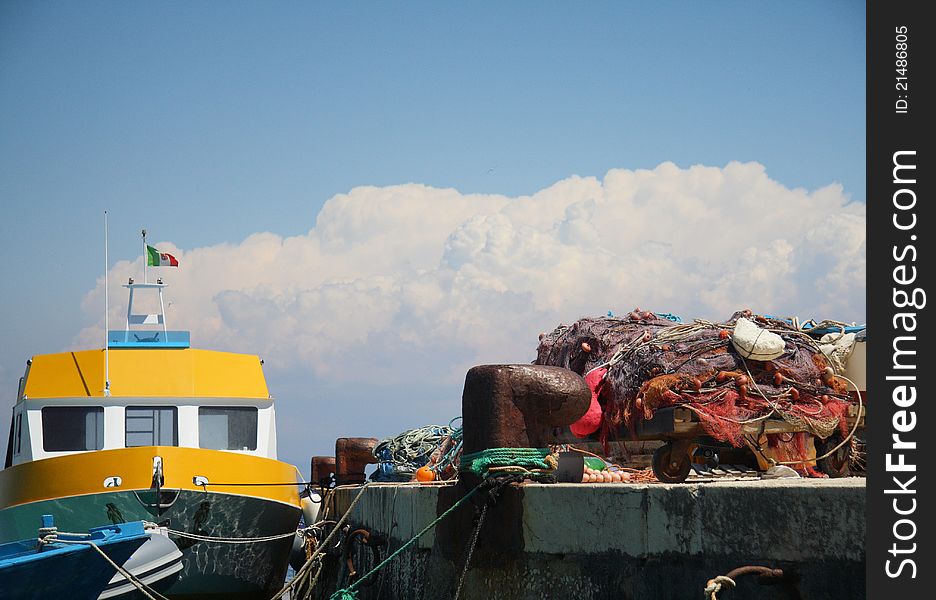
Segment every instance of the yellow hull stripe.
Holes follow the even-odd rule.
[[[150,489],[152,481],[153,457],[162,457],[164,480],[162,488],[204,490],[193,483],[193,476],[206,477],[210,483],[286,483],[298,480],[298,471],[294,466],[271,459],[222,451],[193,448],[167,447],[138,447],[89,452],[28,462],[0,471],[0,510],[32,502],[111,491]],[[209,491],[255,497],[298,506],[300,486],[248,486],[244,485],[216,486],[208,484]],[[122,483],[119,488],[105,488],[105,480],[116,476],[121,478]]]

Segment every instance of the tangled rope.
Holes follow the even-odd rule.
[[[431,425],[406,431],[395,437],[382,440],[374,449],[374,455],[378,460],[377,469],[372,477],[373,481],[411,481],[419,467],[428,465],[434,472],[438,480],[447,479],[455,474],[453,466],[461,452],[462,440],[462,428],[452,426],[461,417],[456,417],[447,426]]]

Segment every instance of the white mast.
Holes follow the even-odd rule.
[[[105,297],[105,325],[104,329],[105,335],[105,368],[104,373],[105,375],[104,388],[103,392],[104,396],[110,396],[109,379],[109,346],[108,342],[109,334],[109,323],[108,314],[109,310],[108,289],[108,224],[107,220],[108,214],[106,210],[104,212],[104,232],[105,236],[104,245],[104,277],[105,283],[104,287]]]
[[[188,332],[171,332],[185,335],[174,335],[170,338],[165,312],[162,290],[166,285],[161,278],[157,278],[155,283],[148,283],[147,267],[149,260],[149,252],[146,243],[146,229],[142,230],[144,282],[135,283],[133,277],[129,278],[128,284],[122,285],[129,290],[126,319],[126,327],[121,341],[116,334],[109,344],[117,348],[125,348],[134,347],[189,348]],[[159,311],[155,313],[134,313],[133,308],[135,294],[136,290],[156,290],[159,302]],[[149,325],[161,326],[162,331],[156,331],[136,328],[136,326],[146,326]]]

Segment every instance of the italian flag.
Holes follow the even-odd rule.
[[[147,245],[147,266],[161,266],[178,267],[179,265],[178,260],[171,254],[159,252],[157,249],[151,246]]]

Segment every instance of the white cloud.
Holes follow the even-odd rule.
[[[863,321],[865,310],[865,205],[850,202],[837,183],[812,192],[787,188],[768,177],[762,165],[733,163],[721,168],[699,166],[683,169],[667,162],[652,170],[611,170],[603,179],[571,177],[529,196],[472,195],[414,184],[385,187],[360,187],[329,199],[307,235],[286,238],[260,232],[239,243],[183,250],[166,241],[156,245],[178,256],[183,267],[160,272],[168,283],[170,327],[192,329],[194,345],[262,354],[272,368],[301,369],[333,381],[458,381],[468,366],[481,362],[532,360],[539,332],[586,315],[641,308],[718,320],[746,306],[767,314]],[[111,269],[112,323],[122,324],[124,291],[118,284],[138,274],[139,263],[120,262]],[[83,301],[89,316],[100,311],[103,280]],[[94,345],[100,339],[100,323],[81,332],[81,343]]]

